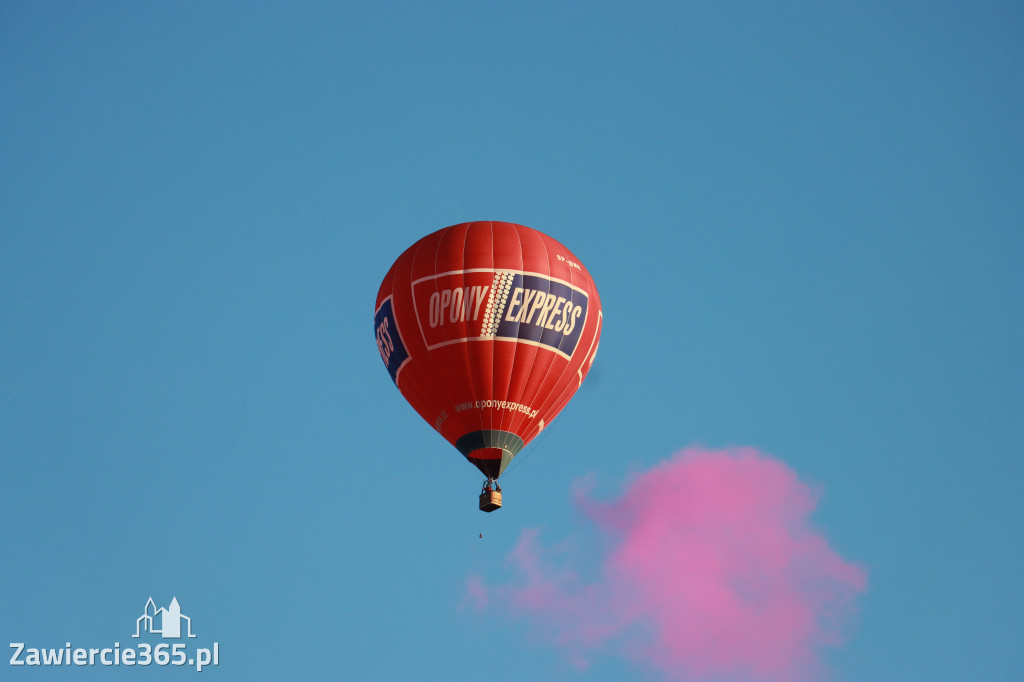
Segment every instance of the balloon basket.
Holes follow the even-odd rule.
[[[481,493],[479,500],[479,507],[481,511],[487,512],[491,512],[502,507],[502,494],[500,491],[492,490]]]

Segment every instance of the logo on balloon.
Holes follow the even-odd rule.
[[[427,348],[432,349],[449,344],[480,340],[503,339],[545,347],[568,359],[574,352],[586,320],[588,297],[584,291],[562,280],[534,273],[477,269],[449,272],[413,281],[413,298],[418,323]]]
[[[392,304],[392,297],[387,297],[375,314],[375,326],[377,346],[381,356],[393,380],[397,384],[397,375],[404,364],[408,361],[409,357],[395,321]]]

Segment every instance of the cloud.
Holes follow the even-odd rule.
[[[561,649],[576,666],[584,669],[593,653],[616,653],[680,680],[765,680],[793,682],[818,678],[824,673],[819,656],[824,648],[839,645],[856,596],[866,589],[866,571],[838,555],[809,521],[818,496],[784,464],[751,448],[721,451],[690,448],[645,472],[634,475],[619,498],[605,502],[593,500],[586,485],[576,491],[576,504],[603,541],[598,557],[587,560],[567,546],[545,548],[537,530],[525,530],[509,559],[516,575],[507,585],[489,585],[473,576],[466,587],[481,610],[494,606],[531,621],[532,629]]]

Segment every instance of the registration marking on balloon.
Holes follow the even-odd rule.
[[[468,269],[448,272],[421,278],[412,282],[413,302],[419,327],[428,351],[449,344],[494,339],[507,340],[544,347],[567,359],[571,357],[576,348],[587,318],[588,296],[584,290],[560,279],[536,273],[508,270]]]

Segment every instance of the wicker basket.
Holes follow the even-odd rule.
[[[481,511],[490,512],[502,507],[502,496],[501,492],[492,490],[481,493],[479,500],[479,507]]]

